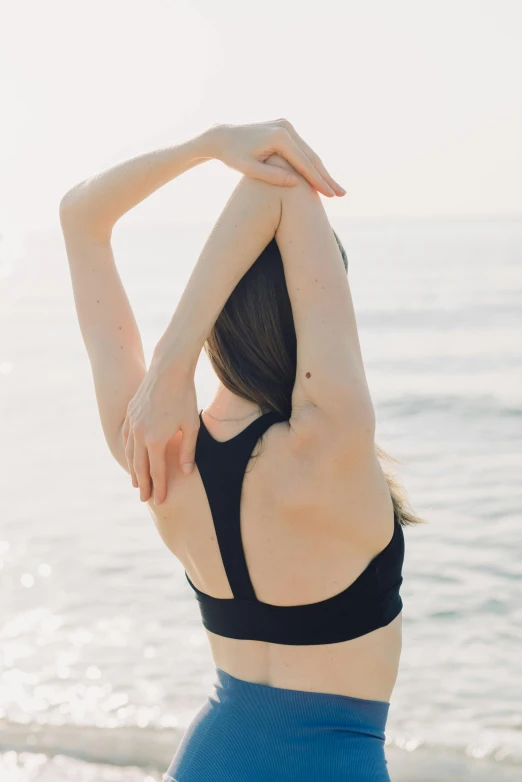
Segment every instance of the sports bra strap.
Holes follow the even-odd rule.
[[[224,567],[233,596],[245,600],[257,601],[248,570],[241,537],[240,516],[241,493],[244,477],[254,446],[267,429],[275,422],[285,420],[282,415],[274,411],[263,414],[252,422],[236,436],[224,442],[219,442],[212,437],[203,422],[200,411],[200,426],[196,445],[195,460],[203,482],[212,516],[218,544]]]

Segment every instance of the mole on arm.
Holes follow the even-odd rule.
[[[306,378],[310,378],[311,377],[311,373],[309,372],[306,373]]]

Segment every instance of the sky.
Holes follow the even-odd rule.
[[[149,0],[145,3],[134,0],[3,0],[0,36],[0,234],[12,228],[58,227],[58,204],[63,194],[79,181],[129,157],[187,139],[216,122],[245,123],[287,117],[348,192],[343,199],[322,199],[332,217],[363,218],[522,217],[522,2],[518,0],[320,0],[265,0],[257,4],[236,0]],[[160,190],[122,219],[142,224],[189,220],[204,221],[216,219],[240,175],[216,160],[196,167]]]

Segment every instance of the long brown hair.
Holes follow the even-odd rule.
[[[274,237],[236,286],[219,315],[205,343],[205,351],[221,383],[233,393],[258,405],[262,412],[276,411],[289,420],[291,413],[291,400],[296,374],[297,341],[290,299],[288,293],[281,254]],[[396,514],[402,526],[424,522],[409,506],[404,490],[391,473],[383,468]],[[376,455],[381,462],[397,462],[375,444]],[[346,271],[348,267],[347,255],[338,236],[334,231]]]

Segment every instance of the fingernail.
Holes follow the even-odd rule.
[[[186,474],[190,474],[193,466],[192,463],[185,463],[182,468],[184,473]]]
[[[345,195],[347,191],[343,188],[340,185],[339,188],[342,194]]]
[[[159,497],[155,495],[154,497],[154,501],[155,505],[159,505],[160,504]]]

